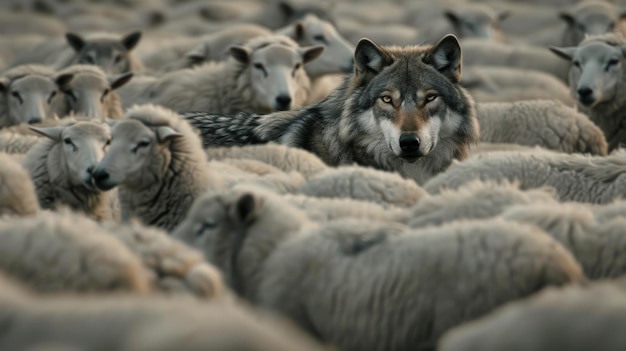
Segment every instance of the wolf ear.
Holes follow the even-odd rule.
[[[156,133],[157,139],[159,143],[164,143],[172,139],[182,137],[183,135],[170,127],[166,126],[161,126],[156,129]]]
[[[37,133],[48,138],[57,142],[61,140],[62,134],[62,133],[64,129],[63,127],[52,127],[40,128],[29,126],[28,128],[32,131]]]
[[[359,41],[355,50],[354,59],[356,73],[360,75],[368,74],[376,75],[385,67],[392,64],[393,60],[389,54],[382,48],[372,41],[366,38],[364,38]]]
[[[124,47],[128,51],[132,50],[139,42],[142,36],[142,32],[141,31],[137,31],[129,34],[122,38],[121,42]]]
[[[575,47],[567,47],[563,48],[552,46],[548,48],[551,50],[549,51],[551,51],[559,57],[566,60],[571,61],[573,61],[572,60],[577,48]]]
[[[230,55],[235,59],[238,61],[243,64],[248,64],[250,60],[250,53],[248,49],[242,46],[238,45],[234,45],[229,48]]]
[[[85,40],[79,35],[74,33],[69,32],[67,33],[66,34],[66,40],[69,45],[73,48],[75,52],[80,52],[86,44]]]
[[[455,83],[459,82],[461,78],[461,73],[462,57],[461,48],[457,38],[455,35],[449,34],[442,38],[430,51],[430,53],[425,56],[425,62],[431,65],[450,80]]]
[[[241,195],[234,206],[232,215],[235,220],[241,223],[246,224],[250,223],[256,216],[258,212],[260,205],[258,198],[251,193],[246,193]]]
[[[134,73],[132,72],[125,72],[127,73],[122,73],[120,74],[107,77],[108,81],[109,81],[110,87],[113,91],[121,87],[130,81],[134,75]]]

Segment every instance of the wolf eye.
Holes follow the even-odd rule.
[[[14,98],[18,100],[19,104],[22,104],[23,102],[23,100],[19,92],[15,91],[14,91],[12,92],[11,93],[11,94]]]
[[[425,98],[426,103],[428,103],[434,101],[439,95],[435,93],[430,93],[426,95]]]
[[[382,97],[381,95],[381,99],[384,103],[388,104],[391,104],[392,102],[392,98],[388,95],[383,95]]]

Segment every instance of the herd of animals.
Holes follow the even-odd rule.
[[[460,351],[623,350],[626,340],[626,174],[626,3],[594,0],[441,0],[336,0],[2,0],[0,8],[0,351],[294,350],[383,351],[419,350]]]

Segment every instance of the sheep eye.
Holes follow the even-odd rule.
[[[426,95],[425,99],[426,103],[428,103],[434,101],[438,96],[438,94],[434,93],[430,93]]]
[[[618,64],[619,62],[619,60],[617,59],[610,59],[607,64],[608,67],[613,66]]]
[[[64,141],[65,144],[69,145],[73,145],[73,144],[70,138],[65,138]]]
[[[138,149],[144,147],[146,147],[150,145],[150,141],[145,141],[145,140],[137,143],[135,147],[131,150],[133,153],[137,153]]]
[[[115,64],[119,63],[122,59],[122,55],[116,55],[115,59],[114,57],[114,62]]]
[[[23,102],[23,100],[19,92],[15,91],[14,90],[11,94],[13,97],[17,99],[20,104],[24,103]]]
[[[577,68],[581,68],[581,63],[578,61],[573,61],[573,65]]]
[[[327,40],[324,35],[320,34],[318,35],[316,35],[312,38],[316,41],[324,43],[327,43]]]
[[[47,101],[49,105],[51,103],[54,98],[57,94],[56,90],[55,92],[54,90],[50,95]]]
[[[392,102],[392,98],[390,96],[386,95],[385,95],[381,97],[381,99],[384,103],[389,104],[393,103]]]
[[[302,63],[298,63],[294,66],[294,70],[298,70],[302,67]]]
[[[200,227],[196,234],[197,239],[198,238],[202,237],[205,231],[214,229],[217,227],[217,223],[218,222],[213,219],[206,219],[205,221],[201,223]]]
[[[266,78],[268,74],[266,70],[262,63],[255,63],[253,66],[257,69],[261,71],[264,75]]]

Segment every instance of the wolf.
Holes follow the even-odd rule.
[[[274,142],[311,151],[331,166],[354,164],[395,172],[420,184],[447,168],[454,159],[465,160],[470,146],[479,140],[479,129],[472,97],[460,86],[462,54],[458,39],[453,35],[446,35],[434,45],[422,45],[403,47],[382,47],[367,38],[359,40],[354,53],[354,70],[338,88],[318,103],[292,111],[283,111],[261,116],[249,113],[227,116],[198,112],[182,113],[183,117],[199,130],[206,146],[225,146]]]

